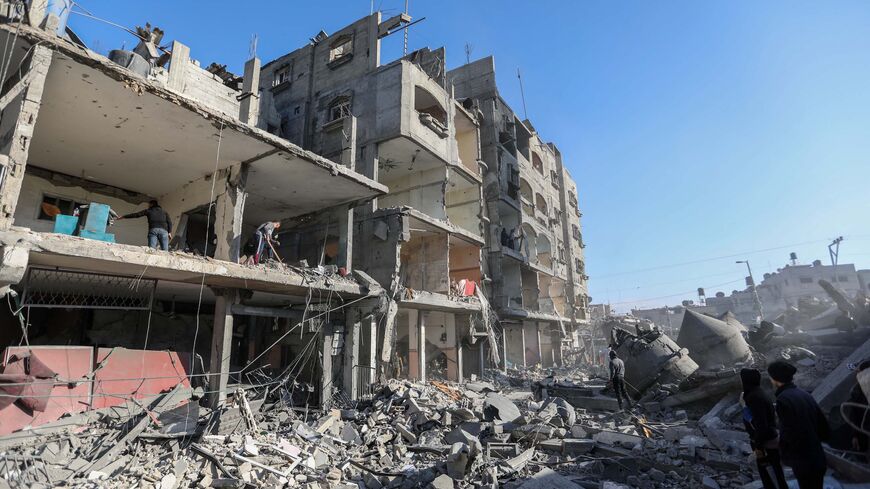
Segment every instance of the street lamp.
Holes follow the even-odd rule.
[[[741,264],[746,264],[752,288],[754,296],[754,300],[758,315],[761,321],[764,319],[762,305],[757,290],[756,282],[755,282],[750,265],[750,262],[747,260],[739,260],[734,263]]]

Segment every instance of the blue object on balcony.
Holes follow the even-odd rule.
[[[54,229],[54,233],[72,235],[75,233],[78,222],[78,217],[60,214],[55,216]]]
[[[114,242],[114,235],[106,233],[110,211],[109,205],[91,202],[88,206],[86,219],[83,227],[79,233],[79,236],[86,238],[110,242]]]

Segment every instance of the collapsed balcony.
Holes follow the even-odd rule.
[[[20,174],[21,190],[15,203],[14,224],[41,233],[79,234],[83,222],[75,222],[74,212],[85,205],[100,204],[121,215],[142,209],[149,200],[158,200],[174,222],[174,249],[236,262],[244,252],[243,241],[264,221],[278,221],[330,208],[347,210],[357,203],[387,191],[384,186],[217,111],[207,105],[178,95],[78,46],[59,40],[55,50],[35,45],[26,77],[46,72],[24,171]],[[145,221],[123,220],[85,235],[105,242],[139,246],[148,245]],[[21,36],[16,52],[29,50],[42,34],[28,31]],[[76,124],[69,124],[69,114],[76,114]],[[17,119],[10,113],[3,125]],[[313,187],[320,189],[314,195],[307,190]]]

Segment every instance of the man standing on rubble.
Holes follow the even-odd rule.
[[[168,213],[164,210],[160,206],[157,200],[151,200],[149,203],[149,208],[138,212],[127,214],[118,218],[117,220],[132,218],[146,217],[148,225],[148,239],[149,247],[165,251],[169,251],[169,243],[171,239],[172,222]]]
[[[281,245],[275,238],[274,234],[281,226],[281,221],[270,221],[262,224],[258,227],[255,233],[256,241],[256,249],[254,257],[254,264],[259,264],[272,258],[274,250],[274,245]]]
[[[624,381],[625,367],[624,362],[617,356],[616,352],[611,350],[609,355],[610,359],[609,367],[610,371],[610,381],[613,387],[620,410],[623,410],[623,398],[625,399],[628,408],[632,408],[632,402],[625,388],[625,379]]]
[[[761,387],[761,373],[756,369],[743,368],[740,372],[743,389],[741,396],[741,404],[743,408],[743,419],[746,430],[750,437],[750,443],[755,455],[760,477],[765,489],[788,489],[781,463],[776,426],[775,408],[773,402],[765,391]]]
[[[796,477],[800,489],[822,489],[827,466],[825,453],[821,443],[828,438],[830,431],[829,426],[822,411],[812,396],[804,390],[797,388],[792,380],[797,369],[786,361],[775,361],[769,365],[767,371],[776,390],[776,411],[779,421],[779,446],[783,463],[791,467]]]

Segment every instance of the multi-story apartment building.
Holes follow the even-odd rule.
[[[28,351],[44,359],[64,378],[91,378],[70,410],[104,398],[94,386],[119,369],[117,364],[103,368],[106,361],[121,362],[127,354],[113,353],[118,346],[137,350],[137,361],[120,369],[148,381],[128,394],[145,395],[166,387],[152,370],[159,362],[149,355],[170,349],[172,364],[160,363],[178,374],[176,381],[193,382],[209,377],[207,391],[215,404],[224,401],[228,383],[247,383],[250,371],[262,366],[279,373],[292,362],[295,376],[325,389],[309,401],[331,394],[332,371],[352,362],[353,340],[341,341],[347,320],[352,327],[375,309],[382,289],[364,274],[345,275],[353,257],[351,208],[386,194],[387,186],[344,165],[319,156],[258,127],[259,60],[249,60],[242,78],[228,73],[215,64],[203,70],[185,45],[174,41],[169,49],[159,48],[161,30],[139,29],[142,42],[132,51],[112,51],[110,59],[88,49],[78,40],[58,36],[58,17],[35,8],[21,16],[17,11],[0,26],[4,66],[0,104],[0,285],[12,307],[0,315],[0,347],[25,344]],[[321,255],[327,248],[336,267],[321,267],[325,260],[305,263],[247,265],[240,263],[247,237],[264,221],[284,221],[292,231],[280,237],[288,248],[295,246],[300,255]],[[143,209],[150,200],[158,200],[173,222],[173,252],[147,248],[145,219],[111,222],[111,212],[122,215]],[[313,214],[335,217],[334,232],[307,243],[293,228],[303,226]],[[5,429],[34,419],[9,417],[8,409],[0,411]],[[59,386],[58,399],[72,399],[65,386]],[[74,362],[82,370],[75,375],[68,370]]]
[[[489,225],[486,248],[492,283],[492,302],[504,327],[507,364],[524,366],[540,363],[545,366],[560,362],[561,342],[570,340],[573,326],[587,321],[588,298],[577,187],[564,165],[556,144],[545,142],[528,120],[521,120],[500,95],[496,83],[494,58],[488,57],[449,71],[448,78],[453,84],[456,97],[481,114],[481,153],[487,169],[484,181],[484,195]]]
[[[473,291],[486,280],[482,259],[485,213],[481,202],[482,166],[480,159],[477,115],[456,101],[447,78],[444,49],[416,51],[388,63],[381,63],[381,39],[404,27],[411,19],[403,14],[384,20],[378,12],[330,34],[321,31],[309,44],[264,65],[260,75],[260,127],[389,187],[388,194],[375,198],[367,208],[357,208],[353,217],[354,267],[365,271],[392,293],[396,307],[381,320],[369,320],[359,335],[367,339],[359,356],[361,370],[379,366],[383,374],[425,379],[428,375],[458,380],[465,374],[481,372],[485,352],[480,339],[489,336],[479,321],[481,306]],[[315,235],[328,225],[324,216],[315,216],[309,224]]]

